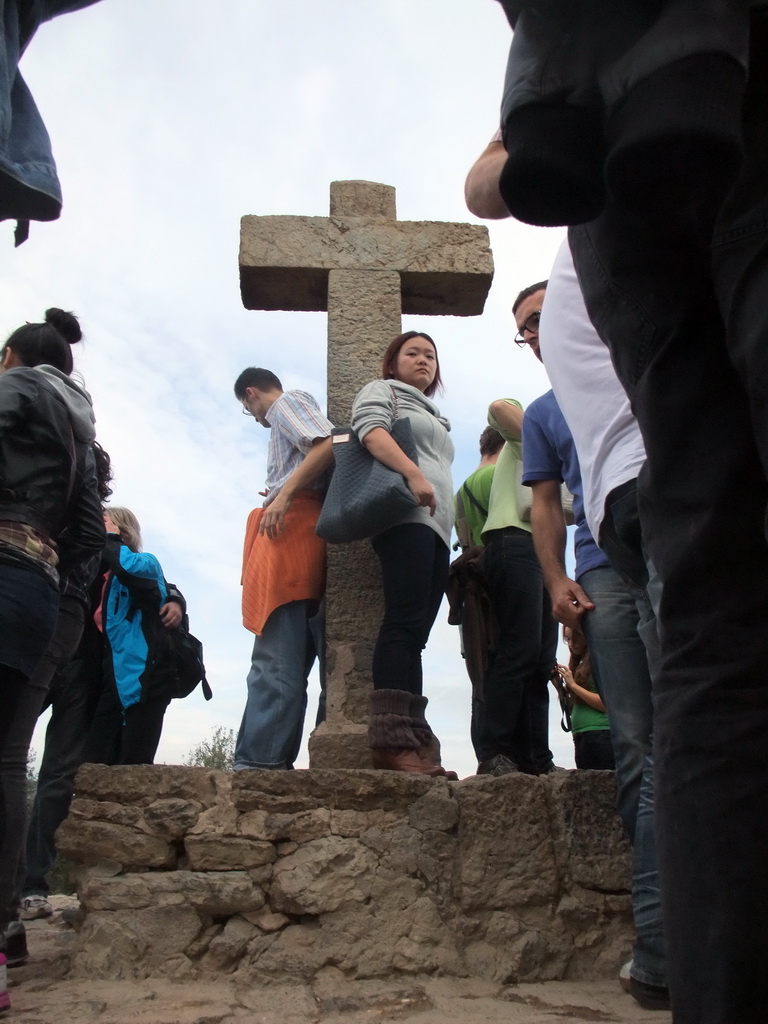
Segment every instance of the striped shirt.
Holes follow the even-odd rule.
[[[266,418],[271,430],[268,453],[265,507],[273,500],[286,481],[310,451],[315,440],[330,436],[332,424],[321,412],[317,402],[309,393],[293,390],[285,392],[270,406]],[[323,489],[325,481],[321,478],[312,485],[312,489]]]

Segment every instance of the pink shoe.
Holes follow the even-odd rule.
[[[9,994],[7,988],[7,960],[4,954],[0,952],[0,1012],[10,1009],[11,1004]]]

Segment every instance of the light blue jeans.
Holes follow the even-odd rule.
[[[280,606],[271,613],[261,636],[255,636],[251,667],[247,680],[248,697],[235,748],[234,769],[292,769],[301,744],[307,701],[307,680],[317,654],[324,646],[324,625],[320,616],[313,616],[316,603],[306,600],[293,602]]]
[[[658,986],[666,986],[665,951],[656,860],[653,791],[651,675],[658,661],[658,640],[654,612],[647,593],[654,595],[659,583],[652,568],[647,591],[631,586],[610,566],[602,566],[584,573],[578,581],[596,607],[583,618],[596,684],[606,706],[616,761],[617,807],[633,847],[632,889],[636,939],[633,951],[632,975],[639,981]]]

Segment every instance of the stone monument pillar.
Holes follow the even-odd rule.
[[[363,181],[340,181],[330,184],[330,217],[272,216],[244,216],[241,221],[240,274],[242,301],[247,309],[328,311],[328,416],[335,425],[348,423],[353,397],[364,384],[380,375],[381,358],[389,341],[401,331],[401,313],[432,315],[480,315],[494,274],[486,227],[458,223],[397,221],[394,187]],[[351,545],[329,546],[327,601],[327,720],[309,738],[310,761],[313,768],[371,767],[366,735],[372,652],[381,616],[380,578],[377,561],[367,541]]]

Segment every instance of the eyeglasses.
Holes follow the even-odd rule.
[[[244,405],[241,410],[242,414],[246,416],[251,416],[253,415]]]
[[[539,327],[541,315],[541,310],[535,310],[524,323],[522,327],[517,333],[514,338],[515,343],[520,347],[524,347],[528,344],[528,340],[525,334],[533,335],[537,335]]]

